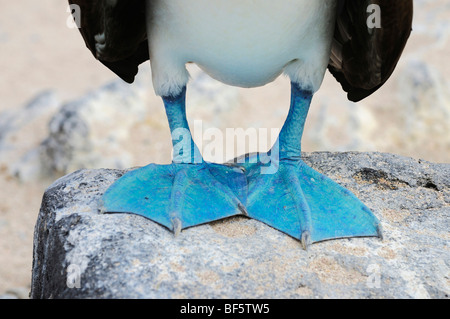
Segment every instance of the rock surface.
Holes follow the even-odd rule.
[[[305,252],[299,242],[257,221],[240,217],[232,218],[185,230],[176,238],[166,229],[142,217],[128,214],[101,214],[99,210],[100,197],[110,184],[126,171],[120,170],[80,170],[58,180],[46,190],[35,231],[31,298],[448,298],[450,292],[449,265],[450,165],[425,162],[389,154],[375,153],[304,153],[305,162],[353,191],[380,218],[384,231],[384,239],[372,238],[360,238],[328,241],[314,244]]]

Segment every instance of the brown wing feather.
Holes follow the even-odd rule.
[[[343,88],[348,94],[349,100],[358,101],[368,96],[377,90],[386,82],[393,72],[402,53],[411,32],[413,9],[412,0],[340,0],[339,8],[330,62],[328,69],[341,84]],[[372,4],[380,6],[381,20],[381,28],[368,28],[367,21],[370,13],[367,13],[367,7]]]
[[[348,98],[353,101],[358,101],[370,95],[383,85],[391,75],[397,63],[409,37],[411,30],[413,5],[411,0],[340,0],[339,9],[331,57],[328,69],[341,84],[343,88],[348,94]],[[138,66],[149,59],[148,42],[145,26],[145,0],[117,0],[114,8],[108,7],[108,0],[69,0],[69,3],[79,5],[81,10],[81,18],[80,31],[88,47],[95,57],[120,77],[128,83],[132,83],[138,71]],[[381,28],[368,29],[367,24],[368,13],[367,9],[370,4],[378,4],[381,9]],[[105,33],[105,46],[101,53],[97,52],[95,35]]]
[[[132,83],[138,71],[138,66],[142,63],[149,59],[145,17],[145,0],[116,0],[114,6],[108,4],[115,1],[101,0],[96,1],[88,0],[69,0],[69,4],[74,4],[80,6],[81,20],[79,24],[80,28],[80,32],[88,48],[97,59],[128,83]],[[103,48],[99,51],[96,47],[97,43],[95,36],[103,33],[105,34],[104,43],[102,43]]]

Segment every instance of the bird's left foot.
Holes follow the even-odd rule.
[[[311,243],[329,239],[349,237],[381,236],[379,221],[366,206],[349,191],[336,183],[329,178],[307,166],[301,159],[283,159],[265,164],[250,158],[244,166],[248,181],[248,196],[246,205],[248,216],[263,222],[300,240],[305,248]]]

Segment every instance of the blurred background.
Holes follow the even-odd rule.
[[[57,178],[81,168],[124,168],[152,163],[169,163],[171,158],[171,145],[168,127],[161,99],[154,95],[149,65],[142,65],[135,85],[125,84],[95,59],[87,49],[77,29],[70,29],[66,23],[69,16],[65,0],[22,0],[13,2],[0,0],[0,296],[4,298],[27,298],[30,286],[34,227],[45,188]],[[370,97],[357,104],[349,102],[337,82],[328,73],[321,89],[314,98],[303,140],[303,151],[369,151],[388,152],[423,160],[448,163],[450,158],[450,62],[450,3],[446,0],[415,0],[415,16],[412,36],[394,74],[385,86]],[[225,134],[226,128],[262,128],[269,132],[266,140],[274,140],[276,136],[270,136],[270,130],[281,128],[288,111],[290,88],[288,79],[281,77],[263,88],[243,89],[225,86],[211,79],[194,66],[189,66],[192,78],[188,91],[188,116],[197,143],[204,146],[211,142],[218,151],[209,160],[218,160],[221,148],[226,150],[225,142],[204,133],[211,128],[218,129]],[[271,145],[260,139],[256,144],[249,145],[246,151],[265,151]],[[223,152],[223,161],[240,154]]]

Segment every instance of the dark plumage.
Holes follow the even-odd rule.
[[[333,43],[331,60],[328,69],[341,84],[343,88],[348,94],[349,100],[356,102],[370,95],[377,90],[388,80],[395,68],[410,35],[411,31],[413,5],[412,0],[398,0],[394,1],[382,0],[341,0],[342,8],[337,20]],[[376,4],[380,6],[382,14],[381,28],[374,28],[369,31],[367,27],[367,9],[370,4]]]
[[[149,59],[149,53],[147,39],[145,12],[145,1],[141,0],[118,0],[115,8],[104,4],[107,0],[98,1],[82,0],[69,0],[69,4],[75,4],[80,6],[81,13],[80,30],[86,45],[96,58],[126,82],[132,83],[138,71],[138,66]],[[96,44],[95,35],[105,33],[106,45],[101,56],[96,49]]]
[[[412,0],[339,0],[338,13],[330,62],[328,69],[348,94],[349,101],[358,101],[370,95],[377,90],[386,82],[393,72],[402,53],[411,32],[413,5]],[[87,46],[96,58],[125,81],[132,84],[138,71],[138,66],[149,59],[149,54],[145,18],[145,0],[117,0],[116,7],[104,6],[106,0],[93,2],[86,0],[69,0],[69,4],[76,4],[80,6],[82,14],[80,31],[85,41]],[[372,4],[379,5],[382,13],[381,28],[367,29],[367,7]],[[100,56],[96,49],[95,35],[105,32],[106,45]]]

